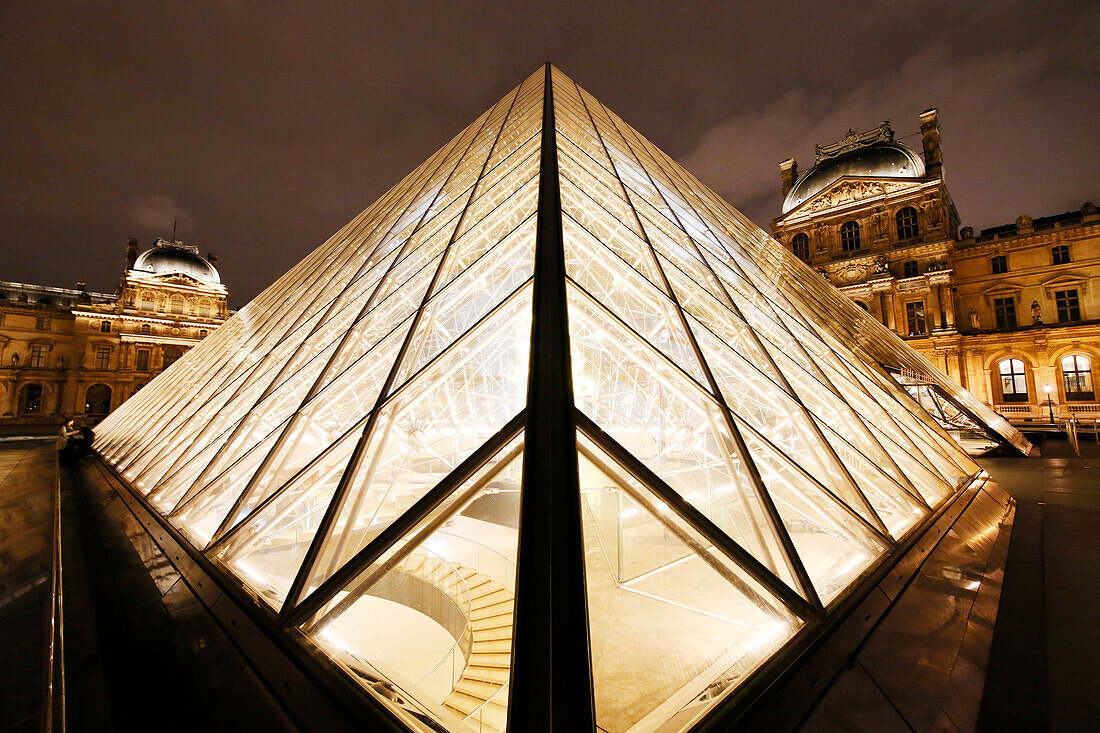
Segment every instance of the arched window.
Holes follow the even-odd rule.
[[[209,318],[211,314],[211,302],[205,299],[202,299],[198,301],[196,314],[200,317],[205,318]]]
[[[151,334],[151,324],[142,324],[140,327],[140,334]]]
[[[792,251],[796,256],[805,261],[809,261],[809,252],[808,235],[804,233],[798,233],[791,240]]]
[[[110,407],[112,391],[110,387],[104,384],[96,384],[88,388],[86,394],[85,413],[89,415],[105,415],[110,411]]]
[[[33,383],[22,386],[19,403],[21,413],[28,414],[35,414],[43,411],[43,396],[44,390],[41,384]]]
[[[859,250],[861,245],[860,230],[859,222],[854,221],[848,221],[841,225],[840,230],[842,249],[845,252],[849,252]]]
[[[1063,244],[1052,247],[1052,264],[1055,265],[1066,264],[1070,262],[1070,253],[1068,245]]]
[[[170,310],[172,314],[181,315],[184,313],[185,303],[183,296],[177,294],[172,296],[170,300]]]
[[[1003,402],[1028,402],[1028,397],[1026,375],[1024,363],[1019,359],[1010,358],[999,361],[999,369]]]
[[[896,213],[896,221],[897,235],[899,240],[906,240],[915,238],[919,235],[919,231],[916,208],[911,207],[904,207]]]
[[[868,311],[868,305],[862,301],[856,300],[858,301],[855,301],[858,306],[861,307],[864,311]]]
[[[1091,361],[1088,356],[1079,354],[1072,354],[1063,357],[1060,362],[1065,396],[1067,400],[1078,401],[1091,401],[1095,399],[1095,395],[1091,372]]]
[[[150,291],[146,290],[141,292],[141,309],[154,310],[155,308],[155,295]]]

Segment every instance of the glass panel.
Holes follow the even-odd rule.
[[[677,518],[660,500],[637,483],[617,475],[605,458],[587,440],[581,444],[580,476],[592,668],[597,726],[603,731],[654,730],[678,714],[692,720],[741,683],[753,669],[796,632],[801,623],[737,567],[715,552],[708,541]]]
[[[380,674],[429,710],[441,708],[460,718],[475,731],[503,731],[506,725],[511,652],[523,445],[517,439],[450,496],[448,500],[346,586],[307,628],[307,634],[363,683]]]
[[[526,395],[532,301],[529,285],[518,296],[509,300],[489,319],[458,342],[393,396],[381,411],[360,464],[356,468],[331,536],[327,539],[312,574],[309,589],[317,586],[363,546],[368,537],[387,526],[523,408]]]
[[[771,530],[753,484],[715,402],[665,360],[607,316],[571,285],[568,299],[574,392],[577,407],[774,573],[795,587],[785,556]]]

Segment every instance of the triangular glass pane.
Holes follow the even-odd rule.
[[[646,340],[683,369],[702,385],[707,384],[706,379],[677,315],[674,302],[652,284],[647,282],[634,270],[595,240],[568,216],[563,215],[562,220],[567,274],[592,297],[615,314]]]
[[[511,652],[523,445],[518,438],[476,473],[375,562],[361,571],[306,628],[306,634],[358,679],[380,675],[430,710],[441,708],[477,731],[502,731],[506,728]]]
[[[841,505],[840,501],[830,496],[808,475],[800,471],[779,451],[767,443],[749,427],[738,419],[738,426],[754,461],[822,602],[827,603],[832,600],[887,550],[887,546],[866,523],[861,522]]]
[[[213,552],[264,601],[277,610],[281,607],[339,483],[360,435],[360,430],[352,430],[301,471],[288,485],[275,493],[222,542],[216,543]],[[212,534],[217,525],[208,519],[203,535]]]
[[[523,408],[526,395],[528,358],[530,353],[531,287],[526,287],[474,330],[469,332],[390,398],[380,412],[360,464],[355,469],[330,536],[325,541],[306,590],[316,587],[361,549],[368,535],[387,526]]]
[[[801,622],[741,569],[716,552],[709,541],[677,517],[647,488],[611,468],[611,463],[589,441],[583,441],[579,460],[592,673],[597,725],[601,731],[655,730],[674,717],[696,717],[735,687],[799,629]]]
[[[502,242],[462,271],[461,275],[427,303],[394,385],[399,386],[511,294],[532,275],[535,235],[535,216],[531,216]]]
[[[670,363],[612,319],[571,285],[568,296],[570,343],[576,406],[764,565],[793,587],[797,587],[779,542],[773,534],[754,485],[715,402]]]

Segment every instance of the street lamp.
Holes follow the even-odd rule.
[[[1044,389],[1047,395],[1047,400],[1050,417],[1051,424],[1054,425],[1054,421],[1053,404],[1051,394],[1053,389],[1051,385],[1045,385]]]

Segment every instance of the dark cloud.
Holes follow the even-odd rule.
[[[890,118],[901,136],[917,130],[916,114],[930,105],[941,109],[948,180],[965,223],[978,227],[1065,210],[1100,195],[1097,185],[1097,12],[1089,2],[894,2],[799,4],[656,2],[560,4],[493,2],[348,3],[331,1],[306,3],[6,3],[0,46],[0,278],[66,285],[80,279],[99,289],[111,289],[121,271],[125,238],[167,236],[176,217],[182,239],[214,251],[239,306],[314,248],[545,60],[554,62],[658,145],[682,161],[763,226],[778,212],[778,160],[794,154],[808,165],[814,145]]]

